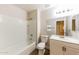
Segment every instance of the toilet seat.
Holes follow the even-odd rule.
[[[44,49],[45,47],[45,43],[44,42],[40,42],[37,46],[38,49]]]

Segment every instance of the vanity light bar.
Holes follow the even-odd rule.
[[[59,14],[67,12],[72,11],[72,9],[66,9],[68,10],[65,10],[61,11],[55,13],[58,14]]]

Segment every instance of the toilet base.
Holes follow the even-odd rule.
[[[45,51],[45,49],[39,49],[38,55],[44,55]]]

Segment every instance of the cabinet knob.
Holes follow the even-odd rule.
[[[62,49],[62,51],[66,52],[66,47],[63,46]]]

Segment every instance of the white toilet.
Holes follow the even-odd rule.
[[[37,48],[39,51],[38,55],[39,53],[39,55],[43,55],[45,51],[45,46],[47,45],[45,45],[48,40],[48,36],[46,35],[41,35],[41,42],[37,44]]]

